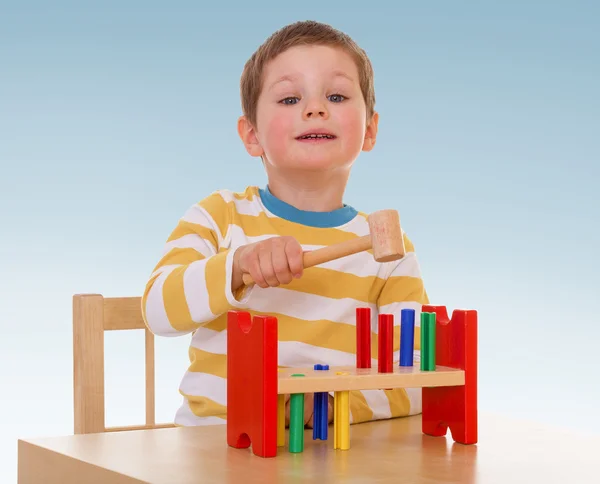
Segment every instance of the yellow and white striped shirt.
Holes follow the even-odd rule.
[[[216,191],[190,208],[180,220],[168,239],[162,256],[145,287],[142,305],[143,316],[148,327],[155,335],[171,337],[191,334],[190,363],[180,385],[183,402],[175,417],[175,424],[186,426],[226,423],[226,326],[228,310],[245,310],[253,314],[268,314],[278,317],[279,367],[312,367],[316,363],[332,365],[356,365],[356,344],[355,311],[357,307],[370,307],[372,316],[372,366],[377,366],[377,319],[380,312],[394,314],[394,363],[399,364],[400,309],[409,308],[415,309],[415,365],[420,361],[420,313],[422,305],[428,302],[413,244],[403,233],[407,255],[398,262],[376,263],[371,252],[355,254],[305,270],[303,277],[283,286],[265,288],[253,287],[238,301],[230,289],[233,254],[237,247],[275,236],[288,235],[296,238],[304,250],[311,250],[368,234],[367,215],[347,206],[327,213],[301,211],[274,197],[269,190],[251,186],[241,193],[224,190]],[[421,389],[397,389],[350,392],[351,423],[417,414],[421,412]]]

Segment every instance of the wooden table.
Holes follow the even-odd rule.
[[[248,451],[230,448],[226,445],[225,426],[150,430],[82,435],[18,441],[19,484],[127,484],[144,482],[176,484],[197,483],[228,483],[235,484],[312,482],[317,483],[348,482],[353,483],[486,483],[515,484],[519,483],[570,484],[599,483],[600,437],[587,437],[528,423],[522,423],[503,417],[480,414],[479,444],[470,446],[453,443],[450,437],[436,438],[422,435],[420,416],[355,425],[351,426],[351,449],[347,451],[332,450],[331,426],[328,441],[313,441],[311,431],[306,432],[304,453],[291,455],[285,448],[280,448],[278,457],[265,459],[254,456]]]

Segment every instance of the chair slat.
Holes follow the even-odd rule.
[[[164,429],[165,428],[176,428],[175,424],[169,423],[165,423],[163,424],[156,424],[151,426],[147,425],[136,425],[128,426],[112,427],[108,427],[104,430],[107,432],[134,431],[137,430]]]
[[[108,331],[115,330],[122,330],[145,329],[146,326],[142,317],[141,308],[141,297],[122,297],[120,298],[104,298],[104,329]]]
[[[101,295],[89,294],[91,295],[75,295],[73,299],[73,340],[74,362],[74,430],[75,434],[103,432],[105,424],[104,364],[103,300]]]
[[[146,404],[146,425],[155,425],[155,353],[154,336],[147,328],[145,331],[145,380],[146,392],[145,396]]]

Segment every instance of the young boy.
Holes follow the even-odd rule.
[[[415,324],[419,326],[421,305],[428,302],[413,245],[405,235],[406,256],[397,262],[377,263],[368,251],[303,270],[302,252],[368,234],[367,215],[342,202],[351,167],[360,152],[374,148],[378,126],[371,64],[365,53],[348,36],[324,24],[308,21],[291,24],[274,33],[248,60],[241,78],[242,115],[238,122],[238,133],[249,155],[261,158],[269,181],[264,189],[250,186],[240,193],[219,189],[191,207],[179,221],[167,242],[164,252],[144,290],[142,308],[147,327],[158,336],[178,336],[191,334],[190,365],[179,387],[184,401],[176,415],[175,424],[184,426],[226,423],[226,325],[228,309],[277,316],[279,331],[279,366],[311,367],[315,364],[355,365],[355,309],[359,307],[371,307],[373,333],[377,332],[377,312],[393,313],[395,320],[395,357],[398,362],[400,311],[404,308],[415,309]],[[350,392],[351,423],[417,414],[421,410],[420,389]],[[307,395],[305,423],[312,425],[312,398]],[[257,284],[245,290],[242,280],[243,273],[249,273]],[[415,357],[419,359],[418,328],[415,332]],[[374,344],[373,358],[378,354]]]

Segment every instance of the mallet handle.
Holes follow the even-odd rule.
[[[311,251],[304,252],[303,257],[303,265],[305,269],[319,264],[364,251],[372,248],[372,243],[371,234],[359,237]],[[251,274],[243,274],[243,280],[244,284],[249,285],[255,284]]]

